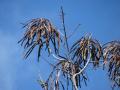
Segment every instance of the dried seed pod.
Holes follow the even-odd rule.
[[[114,86],[116,85],[120,87],[120,41],[112,41],[110,42],[109,42],[104,45],[103,46],[103,52],[104,62],[109,62],[108,65],[109,63],[108,67],[108,71],[110,79],[114,82],[114,83],[113,87]]]
[[[70,51],[70,52],[72,55],[73,56],[72,59],[76,61],[79,61],[79,65],[80,63],[82,65],[83,63],[83,67],[87,61],[88,57],[90,57],[93,62],[93,65],[96,66],[99,64],[99,61],[102,54],[102,49],[98,41],[94,39],[93,39],[88,36],[89,37],[83,37],[74,44],[73,45]]]
[[[73,80],[73,76],[77,73],[79,73],[82,68],[80,67],[78,63],[75,63],[70,60],[66,58],[66,60],[61,60],[57,62],[57,63],[53,68],[53,69],[50,74],[47,80],[46,81],[46,82],[48,86],[47,88],[49,88],[44,90],[49,90],[50,87],[50,90],[53,90],[54,87],[56,90],[62,90],[60,89],[67,90],[68,90],[69,87],[71,87],[70,84],[68,83],[72,83],[74,82]],[[84,82],[86,85],[87,77],[85,73],[86,72],[81,72],[81,74],[79,74],[75,77],[74,81],[75,79],[75,83],[71,85],[73,86],[72,87],[74,87],[74,84],[76,84],[77,88],[81,87],[81,82]],[[43,88],[45,88],[44,86]],[[61,79],[62,78],[64,79]]]
[[[50,42],[51,42],[54,48],[55,53],[57,54],[59,53],[60,41],[60,37],[59,33],[56,29],[51,23],[48,19],[43,18],[40,18],[36,19],[32,19],[31,21],[24,25],[24,27],[26,30],[26,31],[23,38],[18,42],[20,43],[21,41],[21,45],[24,45],[24,49],[28,50],[27,51],[25,54],[25,58],[27,58],[37,44],[39,46],[38,53],[38,60],[40,56],[40,52],[43,46],[46,46],[46,50],[47,49],[49,54],[51,53],[50,48]]]

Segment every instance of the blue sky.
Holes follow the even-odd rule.
[[[92,36],[98,40],[103,44],[104,43],[113,40],[120,40],[120,0],[67,0],[0,0],[0,90],[42,90],[36,80],[37,80],[40,72],[44,79],[47,75],[49,70],[49,67],[42,67],[46,65],[44,61],[42,59],[40,63],[39,63],[35,60],[36,58],[34,53],[30,56],[29,60],[23,60],[22,56],[23,49],[17,43],[17,42],[21,37],[23,34],[24,30],[22,29],[22,25],[19,23],[23,23],[31,19],[36,18],[44,17],[50,19],[54,24],[57,28],[61,28],[60,12],[60,7],[62,4],[65,12],[66,27],[67,27],[68,34],[71,33],[78,24],[82,24],[80,28],[77,31],[72,38],[69,39],[70,43],[73,43],[74,40],[76,40],[87,33],[92,33]],[[88,72],[89,78],[88,84],[87,88],[83,83],[83,88],[82,86],[81,90],[111,90],[110,84],[111,86],[111,84],[108,79],[107,74],[105,71],[97,69],[96,71],[87,69],[91,72]]]

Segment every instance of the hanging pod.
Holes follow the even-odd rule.
[[[24,57],[27,58],[36,46],[38,46],[39,47],[38,52],[38,61],[41,54],[41,48],[42,50],[43,46],[46,46],[46,50],[48,50],[49,55],[51,52],[50,44],[54,46],[51,46],[54,48],[54,52],[57,54],[59,53],[60,41],[60,35],[58,31],[57,30],[48,19],[42,18],[36,18],[38,19],[33,19],[29,22],[22,27],[24,27],[26,31],[23,37],[18,43],[22,43],[20,44],[23,45],[25,50],[26,50]]]

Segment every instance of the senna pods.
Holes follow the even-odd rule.
[[[46,50],[47,49],[49,54],[51,53],[50,42],[51,42],[54,48],[55,53],[57,54],[59,53],[60,41],[60,35],[58,31],[57,30],[48,19],[42,18],[36,18],[38,19],[33,19],[29,22],[23,26],[26,30],[26,31],[23,37],[18,43],[21,43],[21,45],[24,45],[24,49],[26,49],[27,50],[24,56],[26,59],[29,56],[33,49],[37,46],[39,46],[38,53],[38,60],[41,54],[40,52],[44,45],[46,46]]]

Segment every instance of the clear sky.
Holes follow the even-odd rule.
[[[120,0],[0,0],[0,90],[42,90],[37,81],[40,72],[44,79],[48,75],[47,71],[49,71],[49,67],[47,66],[44,61],[40,60],[42,61],[38,64],[36,60],[34,60],[36,55],[32,53],[31,57],[29,59],[31,60],[23,60],[22,55],[23,49],[17,43],[18,39],[19,41],[22,36],[24,31],[22,28],[22,25],[19,23],[23,23],[29,20],[34,18],[38,18],[42,17],[50,19],[54,24],[57,28],[61,28],[60,13],[60,7],[62,4],[65,12],[65,17],[67,29],[68,33],[72,32],[74,29],[78,24],[82,24],[78,31],[75,33],[73,37],[69,40],[71,43],[87,33],[92,33],[92,36],[98,40],[99,40],[101,44],[113,40],[120,40]],[[107,76],[107,73],[101,69],[100,71],[99,69],[95,71],[91,69],[89,73],[88,71],[89,79],[87,88],[84,84],[80,90],[111,90],[110,83]]]

